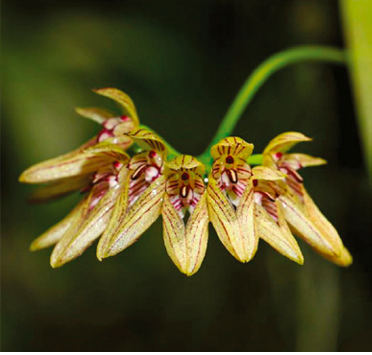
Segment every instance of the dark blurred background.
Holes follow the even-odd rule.
[[[149,125],[183,153],[198,154],[205,149],[233,98],[248,74],[261,62],[273,53],[296,45],[313,44],[345,46],[338,2],[333,0],[165,1],[91,1],[5,0],[2,4],[2,147],[1,346],[3,351],[206,351],[285,351],[372,350],[370,193],[347,69],[323,64],[299,64],[280,71],[261,89],[244,114],[234,133],[255,144],[255,152],[259,153],[272,137],[287,130],[296,130],[315,138],[313,142],[300,145],[296,150],[327,158],[329,165],[302,171],[307,188],[323,212],[337,228],[354,257],[354,263],[349,269],[341,269],[325,261],[301,242],[306,264],[301,267],[278,254],[261,240],[257,256],[248,264],[240,264],[227,253],[211,228],[207,255],[200,271],[191,278],[184,277],[171,262],[163,245],[160,219],[137,243],[117,256],[101,263],[96,260],[94,246],[78,259],[57,270],[49,266],[50,249],[31,254],[28,249],[32,240],[63,217],[79,198],[74,196],[46,205],[28,206],[26,199],[33,187],[18,184],[18,175],[30,165],[73,149],[95,134],[98,128],[95,123],[78,117],[73,111],[76,106],[110,106],[111,102],[90,92],[92,88],[115,86],[127,92],[135,101],[143,124]]]

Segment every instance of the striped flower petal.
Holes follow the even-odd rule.
[[[109,222],[102,236],[99,241],[97,248],[97,257],[101,262],[104,254],[108,247],[108,245],[113,236],[114,236],[121,232],[119,230],[127,214],[128,203],[129,199],[129,187],[130,175],[127,170],[126,176],[123,179],[113,211]]]
[[[282,205],[285,218],[296,235],[297,235],[303,239],[315,249],[324,254],[332,256],[336,256],[340,255],[341,251],[338,246],[331,242],[324,236],[322,232],[313,222],[306,213],[301,205],[296,200],[291,193],[287,191],[285,194],[279,194],[278,198]]]
[[[111,188],[106,193],[99,201],[97,205],[90,211],[91,200],[93,197],[92,191],[86,198],[78,216],[71,225],[57,244],[54,249],[51,256],[51,266],[54,268],[59,267],[81,255],[103,232],[108,223],[115,204],[116,199],[119,189],[117,188]]]
[[[278,217],[278,225],[263,207],[257,204],[255,206],[255,225],[258,236],[270,245],[281,254],[301,265],[303,264],[304,260],[303,256],[297,242],[291,233],[284,218],[280,203],[276,202],[272,202],[277,205]]]
[[[292,153],[290,154],[285,154],[283,157],[283,164],[284,164],[296,170],[300,168],[315,166],[317,166],[327,164],[327,160],[320,158],[311,156],[306,154],[296,153]]]
[[[153,149],[159,152],[162,152],[166,150],[165,145],[162,139],[157,135],[151,131],[143,128],[136,130],[128,133],[127,135],[132,139],[139,145],[145,148],[146,149]]]
[[[156,220],[160,216],[165,188],[165,176],[161,176],[154,181],[138,199],[131,208],[130,208],[115,234],[106,237],[111,239],[109,241],[103,240],[99,244],[97,253],[99,259],[115,255],[135,242]],[[100,247],[106,245],[106,248]]]
[[[28,183],[44,183],[55,180],[89,174],[97,171],[103,167],[111,164],[115,161],[125,159],[127,156],[121,148],[111,144],[104,142],[99,144],[85,148],[82,152],[64,157],[59,157],[42,162],[31,167],[21,174],[20,181]]]
[[[117,102],[122,108],[134,121],[136,125],[139,125],[139,121],[136,109],[134,104],[132,100],[128,95],[121,91],[115,88],[101,88],[103,89],[92,90],[95,92],[100,95],[110,98]]]
[[[326,218],[315,204],[305,189],[304,190],[304,202],[305,210],[309,218],[312,222],[322,234],[323,238],[327,240],[332,246],[333,250],[335,250],[336,255],[340,254],[344,248],[342,241],[337,231],[334,227]]]
[[[110,159],[105,155],[98,155],[94,153],[84,153],[84,152],[63,158],[59,157],[60,158],[51,159],[35,165],[23,172],[19,179],[21,182],[28,183],[46,183],[55,180],[59,180],[63,178],[79,176],[80,175],[86,175],[95,172],[101,167],[107,164],[111,164],[115,159]]]
[[[167,194],[165,196],[162,210],[164,243],[169,256],[182,273],[190,276],[196,273],[200,268],[206,252],[208,237],[208,225],[209,221],[208,217],[207,198],[206,192],[204,192],[194,210],[187,221],[186,225],[176,209],[174,207]]]
[[[208,207],[210,220],[214,227],[220,240],[227,250],[238,260],[244,262],[246,258],[244,245],[244,241],[241,235],[238,218],[232,205],[228,200],[224,192],[219,187],[215,179],[210,175],[207,189]]]
[[[245,160],[251,155],[255,145],[249,143],[238,137],[229,137],[224,139],[223,139],[218,143],[211,148],[211,154],[214,159],[218,159],[220,157],[225,155],[229,155],[233,156],[240,157]]]
[[[278,170],[263,166],[257,166],[252,169],[252,174],[254,179],[261,180],[281,180],[283,179],[287,176]]]
[[[255,208],[254,197],[254,193],[252,179],[250,179],[239,202],[236,212],[240,229],[241,241],[244,253],[241,258],[241,262],[247,262],[251,260],[257,251],[259,238],[255,230],[254,223],[254,212]]]
[[[291,149],[293,146],[301,142],[307,141],[311,141],[312,139],[298,132],[286,132],[279,135],[269,142],[263,153],[264,155],[269,154],[273,152],[275,153],[278,152],[284,153]]]

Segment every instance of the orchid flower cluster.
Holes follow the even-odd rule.
[[[77,109],[77,113],[98,123],[102,128],[97,135],[76,150],[56,158],[34,165],[22,173],[20,182],[35,184],[45,184],[32,194],[31,199],[40,202],[53,200],[77,191],[81,192],[82,198],[75,208],[63,219],[44,233],[31,244],[31,250],[37,250],[55,245],[51,257],[51,267],[59,267],[81,255],[98,238],[97,256],[99,260],[116,255],[134,243],[162,215],[164,245],[171,259],[183,274],[192,275],[198,271],[206,253],[208,238],[208,226],[210,221],[220,240],[229,253],[242,263],[249,262],[254,256],[262,239],[283,255],[299,264],[303,264],[304,259],[294,235],[300,237],[322,256],[341,267],[352,264],[352,257],[343,244],[336,230],[320,211],[307,192],[298,169],[325,164],[325,160],[300,153],[287,153],[295,144],[312,140],[301,133],[289,132],[281,134],[269,142],[262,155],[252,156],[254,146],[239,137],[227,137],[214,144],[210,151],[211,164],[202,164],[201,159],[178,153],[164,140],[150,129],[140,125],[136,109],[130,97],[118,89],[106,88],[94,91],[117,102],[123,111],[119,116],[98,108]],[[254,168],[251,161],[260,161]]]

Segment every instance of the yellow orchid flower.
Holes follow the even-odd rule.
[[[31,250],[36,250],[57,244],[51,256],[51,263],[52,267],[58,267],[80,255],[94,240],[100,236],[107,224],[114,205],[119,187],[126,175],[126,168],[129,158],[124,151],[133,142],[125,133],[139,125],[137,114],[132,101],[127,95],[116,89],[106,88],[95,91],[99,94],[111,98],[121,105],[125,113],[129,115],[117,117],[102,109],[93,108],[76,110],[82,115],[93,119],[102,124],[103,128],[100,133],[78,149],[59,157],[35,165],[23,172],[19,180],[28,183],[47,183],[32,193],[30,200],[34,202],[43,202],[61,197],[75,191],[79,191],[87,193],[78,206],[59,223],[50,229],[34,241],[31,245]]]
[[[90,181],[84,188],[86,195],[80,203],[60,222],[51,228],[33,242],[30,248],[33,251],[51,246],[56,244],[51,256],[51,267],[58,267],[74,259],[83,253],[103,232],[107,226],[121,187],[126,178],[127,172],[126,166],[129,160],[129,158],[120,147],[107,143],[102,143],[87,150],[94,149],[94,153],[106,156],[110,164],[105,164],[92,175]]]
[[[193,157],[185,155],[180,156],[166,163],[166,149],[160,138],[148,131],[142,129],[129,135],[137,143],[147,146],[147,150],[134,156],[129,163],[129,172],[127,176],[127,183],[123,186],[115,207],[111,220],[100,241],[97,248],[97,257],[101,260],[107,257],[115,255],[135,242],[155,221],[161,214],[163,219],[164,235],[164,241],[168,254],[181,272],[191,275],[197,272],[204,258],[208,236],[208,214],[205,189],[203,180],[204,166]]]
[[[142,152],[133,156],[128,163],[128,172],[126,180],[122,186],[114,209],[112,218],[98,244],[97,251],[98,260],[115,255],[135,242],[156,220],[160,215],[165,189],[164,163],[167,156],[167,150],[162,140],[155,134],[145,129],[140,129],[128,134],[131,139],[144,148]]]
[[[88,152],[87,148],[91,147],[99,143],[105,142],[115,144],[119,146],[124,150],[128,148],[132,143],[131,139],[124,134],[138,127],[139,123],[135,107],[131,99],[125,94],[119,90],[111,88],[95,90],[96,93],[110,98],[117,102],[128,116],[115,116],[107,111],[96,108],[77,109],[77,112],[81,115],[92,119],[100,123],[103,127],[99,134],[77,149],[64,155],[43,162],[35,165],[23,172],[19,178],[20,182],[29,183],[45,183],[49,184],[33,194],[32,199],[36,201],[41,201],[58,197],[77,190],[84,186],[89,175],[95,172],[105,164],[113,163],[107,160],[107,156],[93,152]]]
[[[270,202],[274,203],[275,219],[269,211],[274,208],[267,203],[263,204],[267,194],[258,182],[264,181],[281,180],[286,176],[281,173],[267,167],[250,167],[247,161],[253,150],[253,145],[246,142],[242,139],[237,137],[230,137],[222,140],[211,149],[211,154],[214,160],[208,183],[208,205],[210,219],[221,241],[228,251],[237,259],[242,262],[251,261],[257,250],[259,238],[263,239],[284,255],[301,264],[303,263],[303,258],[296,241],[290,233],[282,216],[281,210],[277,210],[277,205],[274,198]]]
[[[286,152],[296,144],[305,141],[311,141],[311,139],[300,133],[296,132],[288,132],[280,135],[273,139],[264,150],[263,155],[263,165],[280,171],[286,174],[285,181],[271,183],[271,187],[275,190],[283,210],[284,216],[294,233],[303,239],[316,251],[320,254],[336,264],[342,266],[349,266],[352,262],[352,258],[350,254],[343,244],[336,230],[320,211],[311,198],[304,187],[303,180],[297,171],[303,167],[321,165],[327,162],[323,159],[314,157],[304,154],[291,154]]]
[[[208,237],[208,226],[209,220],[208,213],[206,189],[203,177],[205,170],[204,165],[195,158],[188,155],[181,155],[167,163],[166,168],[166,191],[162,208],[163,230],[164,241],[168,254],[179,270],[189,276],[195,274],[199,269],[204,258],[206,252]]]
[[[287,64],[306,58],[343,62],[345,55],[331,49],[296,48],[276,55],[265,62],[249,77],[228,111],[207,149],[197,159],[189,155],[183,155],[152,131],[140,125],[135,105],[128,95],[115,88],[105,88],[93,91],[115,101],[123,110],[119,116],[100,108],[77,108],[75,112],[102,125],[98,134],[80,147],[66,154],[32,166],[21,174],[19,181],[26,183],[40,183],[45,185],[32,194],[31,201],[42,202],[55,199],[76,191],[85,194],[81,201],[64,219],[48,230],[31,244],[31,251],[55,245],[51,258],[51,267],[59,267],[79,256],[98,238],[97,255],[98,260],[115,255],[134,243],[161,215],[163,223],[163,237],[167,252],[174,263],[183,274],[192,275],[198,271],[205,256],[208,240],[208,222],[212,223],[222,244],[239,261],[248,262],[255,256],[260,238],[264,240],[280,253],[299,264],[304,264],[303,255],[292,233],[304,239],[315,251],[328,260],[340,266],[349,266],[353,259],[343,244],[336,230],[320,211],[307,192],[298,170],[303,167],[325,164],[325,160],[304,154],[293,154],[287,153],[296,143],[312,140],[298,132],[283,133],[272,140],[262,154],[252,155],[253,145],[237,137],[227,137],[233,129],[258,88],[270,74]],[[133,144],[133,149],[129,150],[131,156],[125,152]],[[210,176],[205,178],[205,169]]]

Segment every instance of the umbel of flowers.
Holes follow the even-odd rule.
[[[304,187],[304,182],[298,170],[305,167],[325,164],[325,160],[300,153],[287,153],[294,145],[311,139],[298,132],[288,132],[275,137],[264,150],[260,164],[253,167],[248,163],[254,147],[240,137],[227,137],[212,147],[210,152],[213,162],[211,166],[206,166],[193,156],[176,153],[165,141],[152,131],[140,125],[135,106],[129,96],[117,89],[106,88],[95,91],[117,102],[123,111],[119,114],[113,114],[105,110],[96,108],[77,109],[78,113],[97,122],[102,127],[97,135],[76,150],[56,158],[34,165],[22,173],[19,181],[32,184],[39,183],[45,184],[32,194],[31,200],[41,202],[52,200],[79,191],[83,197],[76,207],[63,219],[31,243],[31,251],[54,246],[51,258],[51,267],[59,267],[81,255],[98,238],[97,256],[99,260],[116,255],[131,245],[161,216],[163,223],[163,238],[167,252],[174,263],[183,274],[192,275],[199,270],[206,252],[208,240],[208,226],[210,221],[221,242],[228,252],[240,262],[249,262],[254,256],[262,239],[283,255],[301,265],[305,261],[294,236],[300,237],[323,257],[340,266],[349,266],[353,261],[335,229],[319,210]]]

